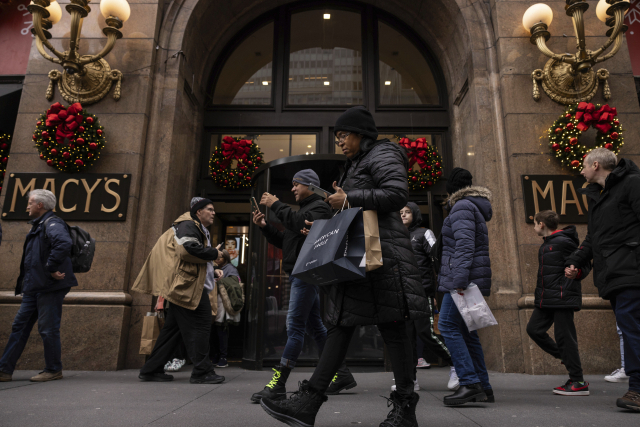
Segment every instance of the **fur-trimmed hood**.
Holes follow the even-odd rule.
[[[486,222],[492,218],[492,210],[491,203],[492,193],[488,188],[479,186],[470,186],[461,189],[449,196],[445,203],[451,211],[456,203],[462,200],[468,200],[476,205],[484,217]]]

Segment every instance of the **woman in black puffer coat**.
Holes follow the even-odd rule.
[[[409,230],[403,225],[399,212],[406,204],[408,197],[407,169],[408,161],[403,148],[387,139],[376,141],[378,133],[371,115],[364,107],[353,107],[339,117],[334,128],[339,145],[347,157],[346,171],[334,189],[336,193],[327,199],[333,208],[341,208],[345,199],[350,206],[377,211],[383,258],[383,267],[367,273],[365,278],[355,282],[327,286],[330,303],[326,319],[330,325],[324,351],[311,379],[302,383],[299,392],[286,401],[276,402],[262,399],[262,407],[275,418],[288,423],[295,419],[301,425],[313,425],[320,406],[326,399],[324,393],[345,356],[353,333],[358,325],[377,325],[386,345],[392,364],[397,387],[390,399],[394,407],[380,427],[404,426],[409,427],[417,426],[415,410],[419,397],[413,390],[413,372],[412,347],[403,321],[427,316],[427,301],[420,279],[420,275],[411,246]]]

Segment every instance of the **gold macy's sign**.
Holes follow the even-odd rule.
[[[46,189],[51,191],[57,196],[57,205],[53,212],[64,220],[89,221],[121,221],[126,219],[131,179],[131,174],[86,174],[34,173],[11,173],[5,186],[7,190],[5,196],[2,214],[2,220],[29,220],[26,209],[28,192],[37,189]]]
[[[543,210],[552,210],[558,213],[561,224],[579,224],[588,222],[588,201],[586,196],[580,194],[576,191],[587,186],[585,178],[581,176],[551,175],[522,175],[523,198],[525,208],[526,222],[533,223],[535,214]]]

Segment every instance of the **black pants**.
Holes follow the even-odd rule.
[[[416,366],[419,358],[423,357],[422,350],[426,347],[438,357],[442,359],[444,364],[448,366],[452,365],[450,354],[446,346],[443,338],[435,333],[434,326],[434,318],[432,301],[429,296],[428,300],[430,311],[430,316],[428,317],[411,320],[406,322],[407,334],[412,341],[413,348],[414,370],[414,380],[417,370]],[[423,345],[421,349],[418,343],[419,339]]]
[[[199,304],[195,310],[187,309],[172,303],[167,310],[166,319],[150,357],[140,371],[140,374],[163,373],[165,364],[173,356],[176,349],[183,339],[189,357],[193,363],[193,370],[191,376],[195,378],[201,378],[214,371],[213,365],[209,357],[209,339],[212,320],[211,306],[206,290],[204,290]]]
[[[547,309],[535,308],[527,326],[527,333],[536,344],[543,350],[564,363],[569,373],[570,379],[575,382],[579,382],[584,381],[578,347],[577,336],[574,321],[574,309]],[[555,343],[547,333],[548,329],[554,324]]]
[[[211,353],[212,359],[227,358],[228,352],[229,326],[221,325],[215,325],[211,328],[210,343]]]
[[[413,392],[413,367],[411,342],[406,333],[405,322],[400,321],[377,325],[387,348],[392,365],[397,387],[397,392],[404,397],[410,397]],[[331,325],[328,329],[328,335],[326,343],[318,364],[309,382],[310,386],[321,393],[325,392],[338,369],[344,361],[351,338],[357,326],[344,327]]]

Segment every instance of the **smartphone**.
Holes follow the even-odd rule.
[[[327,198],[328,196],[334,194],[330,192],[323,189],[312,184],[310,184],[308,188],[309,188],[310,191],[323,197],[323,198]]]
[[[251,197],[250,202],[252,206],[253,209],[251,210],[256,211],[260,211],[259,205],[254,197]]]

